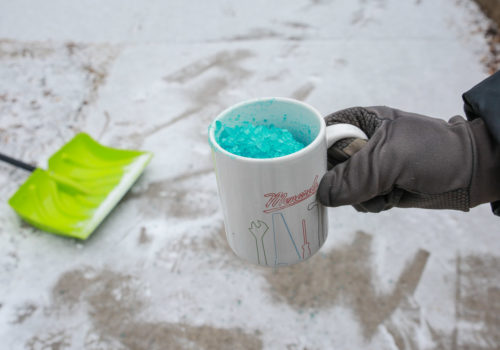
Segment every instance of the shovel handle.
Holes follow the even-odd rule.
[[[19,168],[21,168],[31,172],[35,170],[37,168],[36,167],[29,164],[25,163],[21,161],[10,157],[1,153],[0,154],[0,160],[15,166]]]

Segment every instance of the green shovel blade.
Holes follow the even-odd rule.
[[[102,146],[85,133],[79,133],[49,159],[48,170],[36,169],[27,180],[9,200],[9,204],[18,214],[23,219],[39,229],[53,233],[81,239],[86,239],[102,221],[120,200],[140,175],[152,157],[152,153],[148,152],[129,150],[123,150]]]

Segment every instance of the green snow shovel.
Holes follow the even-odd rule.
[[[140,175],[152,157],[152,153],[132,150],[123,150],[102,146],[85,133],[79,133],[54,154],[50,158],[48,162],[48,170],[43,170],[1,154],[0,159],[18,167],[33,172],[27,180],[9,200],[9,204],[25,221],[42,230],[61,235],[82,239],[86,239],[102,221],[129,189]]]

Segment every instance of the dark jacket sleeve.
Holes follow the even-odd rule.
[[[497,142],[500,143],[500,71],[498,71],[481,82],[468,91],[463,94],[464,108],[468,120],[479,118],[483,119],[488,128],[488,129]],[[492,202],[492,209],[495,214],[500,216],[500,201]],[[499,182],[500,180],[500,173],[499,175]]]

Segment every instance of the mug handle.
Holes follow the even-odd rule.
[[[351,124],[343,123],[339,124],[335,124],[327,126],[326,130],[327,144],[327,149],[329,148],[338,141],[347,138],[356,138],[365,140],[369,140],[368,139],[367,135],[359,128]]]

